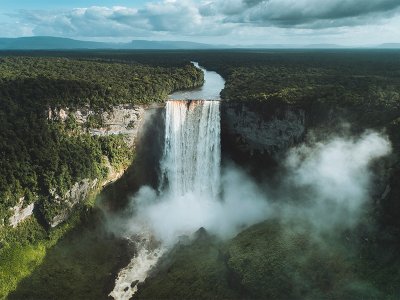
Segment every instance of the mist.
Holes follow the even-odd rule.
[[[168,149],[167,153],[173,153],[173,160],[191,153],[183,161],[189,164],[185,167],[172,169],[167,178],[174,180],[174,184],[164,186],[158,190],[144,185],[132,198],[126,212],[120,218],[110,217],[110,230],[133,241],[137,252],[128,266],[119,273],[114,290],[111,294],[121,299],[131,299],[138,287],[131,282],[142,282],[161,257],[179,241],[186,241],[192,237],[196,237],[195,232],[203,228],[210,234],[224,240],[229,239],[252,225],[268,220],[278,223],[282,229],[280,238],[290,241],[297,236],[308,239],[312,246],[300,257],[294,256],[290,258],[295,265],[304,266],[311,262],[315,254],[326,255],[343,251],[348,255],[354,252],[343,241],[341,234],[356,228],[363,216],[367,215],[370,207],[374,176],[373,167],[375,162],[391,152],[391,145],[387,137],[381,133],[369,131],[357,137],[333,137],[318,141],[306,142],[289,150],[281,161],[281,169],[273,181],[261,183],[255,180],[242,169],[232,163],[218,169],[220,162],[217,156],[208,157],[209,165],[219,172],[208,174],[208,166],[190,168],[186,173],[187,167],[196,166],[198,162],[189,159],[193,151],[209,151],[219,145],[219,140],[215,139],[208,150],[201,145],[196,149],[195,145],[202,142],[193,137],[194,131],[190,131],[192,139],[186,139],[186,143],[167,143],[167,145],[178,145],[178,148]],[[308,283],[300,277],[293,278],[293,284],[303,286]],[[218,182],[219,192],[209,188],[214,182],[215,175],[219,175]],[[163,160],[171,167],[171,158],[166,155]],[[170,131],[182,137],[182,132],[174,130]],[[204,156],[198,153],[194,158]],[[208,181],[206,187],[200,184]],[[190,128],[183,125],[179,128]]]
[[[372,163],[377,159],[388,155],[391,151],[391,144],[386,136],[376,132],[368,131],[358,137],[335,137],[323,142],[317,142],[310,145],[304,144],[289,151],[285,163],[287,174],[284,185],[289,190],[297,190],[296,195],[282,195],[292,198],[291,204],[283,207],[285,219],[300,218],[305,219],[320,231],[331,231],[335,229],[346,229],[356,225],[362,215],[368,208],[371,201],[371,193],[373,189],[373,179],[374,175],[371,169]]]
[[[328,232],[333,230],[350,228],[356,224],[370,203],[373,174],[370,167],[374,161],[390,153],[392,147],[386,135],[369,131],[357,137],[334,137],[329,140],[303,144],[290,150],[282,161],[283,176],[280,183],[273,187],[260,186],[240,168],[232,164],[221,169],[221,191],[217,198],[207,197],[207,193],[189,192],[179,197],[167,190],[159,193],[150,187],[142,187],[132,199],[132,209],[135,213],[135,217],[131,217],[125,226],[134,234],[146,227],[151,233],[166,246],[172,246],[182,235],[189,235],[203,227],[210,233],[224,239],[230,238],[247,227],[270,218],[278,219],[284,222],[307,224],[319,232]]]
[[[134,221],[135,225],[131,228],[137,228],[137,222],[144,224],[146,228],[151,228],[156,237],[169,245],[174,244],[181,235],[189,235],[194,232],[203,227],[208,231],[222,238],[232,237],[241,229],[265,219],[271,210],[264,194],[240,169],[234,167],[230,167],[222,171],[222,183],[223,195],[216,199],[210,198],[200,193],[190,192],[182,196],[176,196],[167,192],[158,196],[155,190],[148,187],[142,187],[134,198],[134,206],[136,206],[137,217]]]

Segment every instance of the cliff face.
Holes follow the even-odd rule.
[[[252,102],[239,102],[223,101],[221,105],[221,123],[222,155],[247,169],[253,175],[259,178],[269,174],[273,176],[275,169],[279,165],[279,161],[287,150],[301,142],[309,130],[313,130],[318,135],[328,134],[335,131],[346,130],[344,132],[359,134],[365,130],[371,128],[378,130],[384,129],[393,144],[393,154],[374,166],[378,175],[374,180],[373,197],[380,215],[380,222],[385,226],[386,230],[400,239],[400,234],[397,228],[400,226],[400,206],[399,202],[400,188],[399,180],[400,176],[399,149],[399,143],[400,139],[397,120],[391,122],[392,116],[387,113],[386,118],[382,117],[383,113],[378,110],[372,112],[378,116],[367,122],[365,113],[357,107],[345,109],[327,105],[323,105],[304,108],[296,105]],[[351,124],[350,128],[342,127],[345,122]]]
[[[34,203],[33,203],[26,205],[25,202],[25,197],[21,197],[19,200],[18,204],[10,209],[10,210],[12,214],[10,218],[9,219],[9,223],[12,227],[16,227],[19,223],[23,221],[29,217],[33,214],[34,207]]]
[[[125,143],[134,150],[136,138],[138,137],[139,131],[144,121],[146,111],[145,107],[129,105],[119,105],[114,107],[109,111],[98,114],[88,108],[83,108],[75,110],[71,110],[67,108],[56,109],[48,108],[47,115],[48,120],[65,122],[69,116],[73,116],[82,129],[92,135],[100,135],[105,136],[110,135],[123,134]],[[97,179],[84,178],[83,180],[74,183],[70,189],[64,195],[59,195],[54,191],[50,191],[50,196],[57,207],[57,214],[45,219],[50,227],[54,227],[67,220],[76,205],[87,198],[90,194],[99,188],[115,181],[123,175],[124,170],[115,170],[105,156],[105,163],[108,170],[108,176],[105,180],[101,182]],[[27,204],[22,197],[19,203],[14,207],[10,209],[11,215],[8,222],[11,226],[15,227],[21,222],[29,217],[33,214],[36,203]],[[98,118],[98,124],[102,126],[90,127],[90,118],[95,116]]]
[[[47,115],[48,120],[58,120],[63,122],[70,116],[74,117],[78,124],[83,125],[88,125],[86,129],[91,135],[99,135],[103,136],[121,134],[125,135],[125,141],[129,146],[133,146],[139,130],[141,122],[143,121],[145,110],[144,106],[137,106],[129,104],[120,105],[114,106],[111,110],[98,113],[87,107],[80,108],[75,110],[71,110],[67,108],[55,109],[49,108]],[[96,122],[91,122],[92,118],[96,120]]]
[[[48,222],[51,227],[55,227],[66,220],[69,216],[74,206],[88,197],[91,191],[93,191],[97,186],[98,180],[96,179],[92,180],[88,179],[83,180],[75,183],[70,190],[69,190],[62,196],[58,195],[51,191],[51,195],[53,198],[55,203],[62,205],[63,209],[60,209],[58,214],[48,221]]]
[[[286,106],[276,107],[271,107],[268,105],[257,104],[253,103],[223,102],[221,112],[221,119],[224,130],[223,135],[227,135],[234,139],[239,150],[246,153],[254,154],[254,152],[265,153],[272,155],[280,153],[301,140],[305,132],[305,110]]]
[[[124,135],[124,140],[128,147],[132,148],[132,152],[135,147],[135,142],[138,136],[139,131],[144,121],[146,111],[144,107],[127,104],[128,105],[119,105],[114,107],[110,110],[101,113],[97,113],[87,108],[83,108],[72,111],[65,109],[61,109],[58,111],[49,111],[49,119],[55,118],[62,121],[66,120],[68,115],[72,114],[76,121],[92,136],[101,136],[116,135],[120,134]],[[97,179],[92,180],[87,178],[75,183],[72,188],[63,195],[52,195],[55,201],[63,204],[57,215],[48,220],[49,226],[54,227],[67,220],[75,205],[84,200],[95,190],[119,179],[123,174],[125,170],[115,170],[105,156],[105,163],[108,170],[108,176],[105,180],[101,182]],[[93,127],[90,118],[96,118],[96,122]]]
[[[304,109],[286,105],[273,105],[264,103],[234,102],[225,101],[221,103],[221,124],[222,152],[224,157],[228,157],[239,164],[249,165],[253,165],[255,169],[267,169],[275,163],[276,159],[288,149],[302,140],[306,131],[306,113]]]

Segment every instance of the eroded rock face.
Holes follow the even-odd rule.
[[[50,220],[49,219],[49,224],[51,227],[55,227],[66,220],[69,216],[71,212],[73,207],[81,201],[85,199],[89,196],[90,192],[97,186],[98,179],[91,180],[89,179],[83,179],[83,180],[74,184],[71,189],[66,192],[63,196],[58,195],[53,192],[52,195],[54,197],[54,201],[61,204],[65,207],[59,211],[60,212]]]
[[[116,181],[117,180],[123,175],[124,171],[125,170],[116,170],[111,164],[108,158],[106,157],[105,156],[106,166],[108,169],[108,178],[101,183],[101,186],[104,187],[109,184]]]
[[[34,207],[34,203],[28,204],[30,205],[25,206],[25,198],[23,197],[22,196],[19,200],[18,204],[10,209],[12,211],[12,215],[9,219],[9,224],[14,228],[20,223],[29,217],[33,214]]]
[[[54,108],[50,108],[49,106],[47,113],[47,119],[50,120],[56,120],[65,121],[68,116],[68,108],[65,109],[61,108],[60,109]]]
[[[56,191],[50,191],[53,201],[63,208],[58,210],[58,214],[49,220],[47,220],[50,227],[55,227],[67,220],[76,205],[88,198],[89,195],[99,187],[103,187],[117,180],[124,174],[124,170],[115,170],[107,160],[107,166],[109,169],[109,174],[108,178],[101,182],[97,179],[91,180],[87,178],[75,183],[71,189],[66,192],[62,197],[54,192]]]
[[[123,134],[128,145],[133,147],[139,129],[144,118],[145,108],[141,106],[137,106],[128,104],[114,106],[110,111],[107,111],[100,113],[94,111],[87,107],[85,107],[74,110],[67,108],[54,109],[50,108],[48,109],[47,116],[48,120],[64,122],[71,113],[74,116],[78,124],[85,125],[91,116],[95,116],[101,120],[101,125],[94,128],[87,128],[88,132],[92,135],[99,135],[103,136],[112,135]]]
[[[89,130],[90,134],[95,135],[112,135],[121,134],[125,135],[127,144],[128,143],[129,146],[133,146],[145,112],[144,108],[140,106],[124,105],[119,105],[114,107],[110,112],[103,112],[101,115],[103,126],[99,128],[90,128]],[[81,111],[77,111],[76,114],[82,113]]]
[[[100,113],[85,107],[74,110],[67,108],[54,109],[49,108],[47,114],[48,120],[65,122],[69,115],[73,115],[77,123],[81,125],[82,130],[89,132],[92,135],[99,135],[104,136],[111,135],[124,134],[126,144],[130,147],[135,147],[135,142],[142,124],[144,120],[146,111],[145,107],[128,104],[114,106],[111,110]],[[93,180],[87,179],[75,183],[72,188],[63,195],[59,195],[52,191],[51,196],[58,207],[62,207],[57,214],[49,220],[47,220],[50,226],[54,227],[67,220],[73,209],[79,202],[87,198],[92,191],[98,187],[102,187],[120,178],[123,174],[123,170],[114,170],[107,160],[107,166],[109,169],[109,177],[103,182],[99,183],[97,179]],[[100,126],[90,127],[87,126],[91,116],[96,118],[99,122]]]
[[[305,111],[300,108],[285,106],[274,106],[263,103],[229,102],[223,102],[221,108],[221,115],[222,133],[223,137],[230,139],[230,147],[235,147],[241,152],[252,155],[256,153],[274,155],[281,153],[297,143],[303,138],[306,129],[305,122]]]

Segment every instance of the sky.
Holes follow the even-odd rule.
[[[133,0],[0,0],[0,37],[43,36],[65,37],[86,40],[123,42],[135,39],[160,40],[179,40],[200,42],[214,44],[241,45],[268,45],[279,44],[292,45],[337,44],[350,46],[375,45],[386,43],[400,43],[400,0],[155,0],[151,1]]]

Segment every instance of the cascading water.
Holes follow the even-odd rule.
[[[177,197],[183,196],[188,193],[200,194],[215,200],[219,192],[220,184],[220,162],[221,158],[220,141],[220,114],[218,101],[168,101],[166,109],[166,130],[164,154],[162,165],[162,188],[167,188],[167,190],[172,196]]]
[[[220,190],[220,164],[221,160],[220,137],[220,101],[210,101],[198,100],[194,101],[176,100],[169,100],[166,105],[165,134],[164,154],[161,163],[162,170],[159,202],[169,198],[179,198],[185,201],[185,197],[199,197],[208,201],[217,201]],[[155,249],[150,246],[151,234],[147,233],[148,229],[144,226],[142,231],[138,236],[142,242],[137,244],[137,253],[128,266],[120,271],[114,289],[110,295],[116,299],[130,299],[137,291],[137,283],[145,280],[148,272],[156,263],[166,249],[163,245]]]

